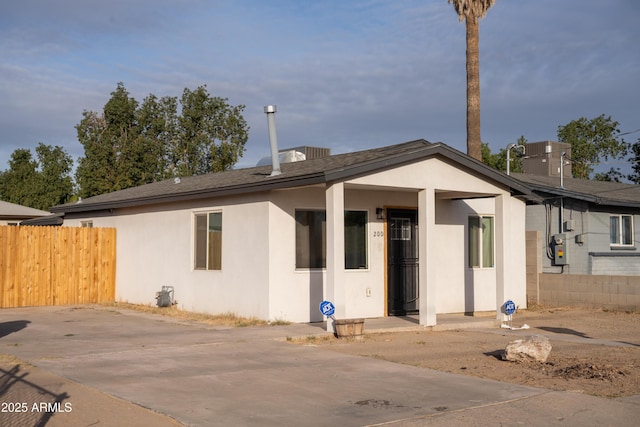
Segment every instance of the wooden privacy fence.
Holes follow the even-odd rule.
[[[116,232],[115,228],[10,226],[0,226],[0,308],[55,305],[85,304],[115,301],[116,244]]]

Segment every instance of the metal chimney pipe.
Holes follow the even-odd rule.
[[[282,174],[280,167],[279,156],[275,123],[275,119],[276,105],[268,105],[264,107],[264,111],[267,115],[268,128],[269,134],[272,162],[272,172],[270,176],[276,176]]]
[[[510,163],[511,159],[510,155],[511,149],[516,147],[516,144],[512,143],[510,144],[508,144],[506,151],[506,173],[509,177],[510,173]]]
[[[560,170],[559,168],[560,174],[560,188],[564,189],[564,159],[566,154],[565,152],[561,152],[560,157]]]

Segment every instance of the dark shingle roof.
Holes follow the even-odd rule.
[[[56,214],[50,214],[40,217],[25,220],[20,222],[20,225],[25,226],[29,225],[30,226],[53,226],[62,225],[64,221],[64,214],[60,213]]]
[[[518,182],[455,150],[441,143],[432,144],[424,140],[417,140],[401,144],[303,161],[281,164],[282,174],[271,177],[271,165],[180,178],[179,183],[171,179],[92,197],[79,202],[61,205],[51,208],[52,212],[79,212],[201,198],[253,192],[315,184],[350,178],[387,168],[437,155],[448,158],[512,189],[516,194],[531,195],[530,191]]]
[[[571,178],[564,178],[563,183],[564,188],[560,188],[560,178],[527,174],[515,173],[511,175],[518,180],[524,183],[535,192],[540,193],[546,193],[551,195],[568,197],[593,203],[598,205],[640,207],[640,185],[624,184],[613,182],[587,180]]]

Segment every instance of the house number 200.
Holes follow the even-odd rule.
[[[383,231],[374,231],[373,234],[374,237],[383,237],[384,233]]]

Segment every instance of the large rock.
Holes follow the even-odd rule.
[[[552,347],[547,337],[535,335],[537,336],[530,336],[525,339],[520,339],[513,341],[507,345],[503,354],[503,360],[527,362],[530,361],[545,362],[549,355]]]

